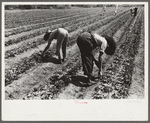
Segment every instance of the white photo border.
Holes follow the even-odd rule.
[[[28,101],[24,100],[5,100],[5,85],[4,80],[5,76],[4,69],[5,71],[4,63],[5,65],[4,56],[5,47],[4,44],[4,37],[5,39],[4,32],[5,32],[4,25],[4,5],[27,4],[31,5],[32,4],[44,4],[42,5],[51,4],[59,4],[61,3],[55,2],[2,2],[2,30],[1,28],[2,36],[2,70],[2,80],[3,78],[2,85],[2,120],[5,121],[75,121],[119,121],[147,121],[148,119],[148,67],[146,67],[147,66],[149,66],[148,61],[149,57],[148,52],[148,45],[149,47],[148,40],[148,2],[62,2],[61,4],[144,4],[145,12],[144,21],[145,19],[145,74],[145,97],[144,99],[116,100],[83,100],[88,102],[88,104],[75,104],[75,100],[62,100],[64,101],[56,100],[32,100]]]

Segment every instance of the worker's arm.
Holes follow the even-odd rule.
[[[47,46],[45,48],[42,54],[42,58],[43,57],[45,52],[47,51],[50,46],[52,41],[54,38],[54,33],[52,33],[54,32],[50,33]]]
[[[99,77],[102,76],[102,57],[103,53],[104,52],[100,51],[99,56],[99,62],[97,64],[99,65],[96,65],[100,68],[99,69],[98,75]]]
[[[45,52],[47,51],[50,46],[51,42],[53,39],[53,35],[52,33],[49,37],[47,46],[45,48],[42,54],[42,58],[43,57]]]
[[[96,64],[98,62],[95,58],[93,54],[92,55],[93,59]]]
[[[49,40],[48,43],[43,52],[42,53],[42,57],[43,57],[45,52],[47,51],[50,46],[51,42]]]

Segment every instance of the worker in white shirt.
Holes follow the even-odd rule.
[[[115,7],[114,15],[116,15],[118,10],[118,4],[116,4],[116,9]]]
[[[88,77],[89,83],[95,79],[95,78],[97,78],[92,75],[93,67],[93,60],[99,69],[98,76],[99,78],[102,74],[102,56],[105,52],[108,55],[113,55],[115,52],[116,48],[116,44],[113,38],[108,36],[104,36],[104,37],[100,35],[96,34],[92,34],[88,32],[83,32],[85,33],[80,34],[78,38],[77,39],[77,44],[80,50],[81,54],[83,68],[84,74],[85,75]],[[96,47],[99,47],[99,56],[98,60],[96,60],[92,52]]]

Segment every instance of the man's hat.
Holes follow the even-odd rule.
[[[44,40],[47,41],[49,37],[49,35],[50,35],[52,31],[51,30],[47,30],[44,36]]]
[[[115,53],[116,47],[116,43],[113,38],[108,36],[104,36],[104,37],[107,41],[107,48],[105,49],[105,53],[108,55],[113,55]]]

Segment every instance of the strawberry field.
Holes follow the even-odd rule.
[[[144,92],[144,9],[142,6],[138,6],[137,16],[133,17],[130,12],[130,7],[126,7],[120,6],[116,15],[114,15],[115,7],[108,7],[106,12],[102,14],[103,9],[99,7],[87,8],[58,9],[35,10],[5,11],[5,77],[5,99],[13,100],[15,99],[34,100],[65,99],[120,99],[129,98],[136,93],[137,90],[141,89],[137,97],[143,98]],[[80,53],[76,43],[77,36],[85,31],[88,31],[97,33],[101,35],[108,35],[113,37],[118,45],[115,54],[112,56],[103,55],[103,74],[100,79],[96,80],[96,84],[89,86],[87,83],[87,78],[83,76],[82,66]],[[42,52],[47,44],[43,39],[43,37],[47,29],[53,30],[60,27],[67,29],[69,33],[69,41],[67,44],[67,59],[62,64],[58,64],[56,54],[55,56],[56,46],[56,41],[53,41],[43,60],[41,57]],[[98,72],[98,69],[95,65],[92,73],[96,76]],[[98,57],[98,48],[93,51],[96,58]],[[140,83],[141,87],[135,85],[136,82]],[[140,79],[136,80],[137,75]],[[134,69],[140,69],[137,71]]]

